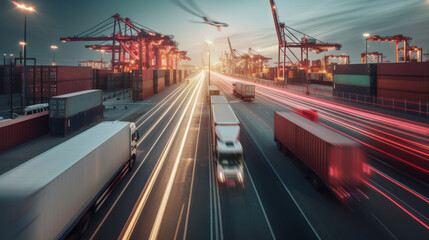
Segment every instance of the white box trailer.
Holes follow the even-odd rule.
[[[243,186],[243,151],[242,146],[239,140],[240,127],[240,123],[229,104],[225,103],[212,103],[211,107],[212,109],[211,114],[212,132],[216,165],[216,169],[218,182],[222,184],[231,182],[238,183],[238,185]]]
[[[64,238],[76,224],[85,226],[94,210],[110,188],[114,179],[120,174],[134,166],[136,155],[136,142],[139,138],[134,123],[124,122],[104,122],[37,156],[25,163],[0,176],[0,233],[1,239],[32,239],[39,240]]]
[[[234,95],[235,95],[246,101],[251,101],[255,99],[255,85],[250,83],[241,82],[237,81],[235,84],[233,91]]]

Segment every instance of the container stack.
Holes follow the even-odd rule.
[[[81,128],[99,120],[103,119],[104,109],[102,102],[103,92],[100,90],[88,90],[52,97],[49,103],[49,127],[51,136],[63,137]]]
[[[164,90],[165,86],[165,70],[153,70],[153,83],[154,93],[159,93]]]
[[[133,70],[132,75],[132,83],[133,101],[141,101],[146,99],[150,97],[154,94],[153,70]]]
[[[173,72],[174,74],[173,70],[165,70],[165,86],[169,86],[173,85]]]
[[[80,91],[92,89],[93,83],[93,70],[89,67],[56,66],[27,66],[27,72],[26,89],[27,105],[31,105],[41,103],[48,102],[49,98],[55,96]],[[23,86],[23,75],[21,69],[21,86]]]
[[[336,65],[334,69],[333,76],[333,80],[334,92],[338,94],[339,92],[356,94],[370,96],[376,96],[377,92],[377,64],[350,64],[348,65]]]
[[[94,69],[93,72],[93,79],[94,79],[93,83],[93,87],[94,89],[98,89],[107,90],[107,78],[108,74],[112,73],[112,70],[106,70]]]
[[[405,99],[415,101],[420,101],[426,103],[429,99],[429,62],[423,62],[421,63],[392,63],[378,64],[377,67],[377,96],[379,97],[399,99]]]
[[[175,84],[179,82],[179,70],[175,69],[173,70],[172,70],[173,72],[173,76],[172,74],[173,78],[173,84]]]
[[[288,71],[288,77],[287,82],[290,83],[300,83],[298,84],[306,83],[306,74],[305,70],[297,69],[292,69]]]

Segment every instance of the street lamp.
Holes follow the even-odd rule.
[[[6,64],[6,58],[7,54],[5,54],[7,53],[3,54],[4,58],[4,67]]]
[[[24,21],[24,43],[28,43],[27,42],[26,37],[26,26],[27,12],[35,12],[35,9],[32,7],[27,6],[24,4],[13,2],[18,8],[24,10],[25,14]],[[23,102],[25,106],[26,104],[26,44],[23,46],[24,52],[24,60],[23,79]]]
[[[208,80],[209,86],[210,84],[210,48],[213,43],[211,40],[207,40],[206,43],[208,44],[209,52],[209,58],[208,62],[209,68]]]
[[[20,43],[19,41],[19,45],[23,46],[22,47],[22,53],[24,53],[24,47],[26,46],[26,42],[21,41]],[[23,60],[22,57],[20,60],[20,61],[22,65]],[[21,55],[20,56],[21,58]]]
[[[51,45],[50,48],[52,49],[53,53],[53,59],[52,66],[56,66],[55,57],[55,50],[59,49],[57,48],[59,47],[55,45]]]
[[[103,58],[105,51],[106,50],[100,50],[101,54],[101,58],[100,69],[103,69]]]
[[[370,36],[370,34],[368,33],[364,33],[363,36],[365,38],[366,42],[366,50],[365,59],[365,63],[367,63],[368,59],[368,39]]]

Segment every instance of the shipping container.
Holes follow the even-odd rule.
[[[224,96],[222,95],[213,95],[210,97],[211,99],[210,103],[213,104],[228,104],[228,103]]]
[[[394,99],[402,101],[407,101],[417,103],[420,101],[422,104],[426,104],[429,100],[429,92],[414,92],[398,90],[382,89],[378,88],[380,89],[377,89],[377,96],[380,102],[380,98],[389,99]],[[425,108],[421,110],[425,111]]]
[[[165,70],[165,86],[169,86],[173,85],[173,70]]]
[[[333,86],[333,90],[337,96],[341,96],[342,93],[347,94],[354,94],[370,96],[375,96],[371,94],[371,88],[367,87],[354,85],[338,84],[334,83]]]
[[[179,82],[179,75],[178,71],[180,70],[174,69],[173,72],[173,84],[175,84]]]
[[[422,76],[429,77],[429,62],[415,62],[413,63],[385,63],[377,64],[377,73],[378,75],[387,76]]]
[[[0,152],[1,152],[19,145],[23,143],[49,133],[49,111],[44,112],[38,113],[2,122],[0,122]]]
[[[381,89],[401,91],[404,91],[429,94],[429,76],[425,77],[415,76],[382,76],[378,75],[378,88]]]
[[[253,84],[242,82],[238,81],[237,83],[236,81],[233,91],[234,95],[238,96],[242,99],[246,101],[251,101],[255,99],[255,85]]]
[[[376,75],[377,73],[377,64],[343,64],[339,65],[333,65],[333,73],[336,74],[355,75]]]
[[[293,154],[313,173],[326,184],[334,190],[340,188],[348,190],[363,186],[363,181],[366,177],[364,166],[366,159],[365,154],[360,145],[356,142],[317,123],[291,112],[275,112],[274,117],[274,139],[279,149]]]
[[[64,137],[92,123],[102,120],[104,116],[104,105],[100,105],[93,108],[83,111],[71,116],[67,117],[49,118],[49,131],[51,136],[58,137]]]
[[[71,117],[77,114],[101,105],[103,101],[103,94],[102,90],[88,90],[52,97],[50,100],[50,118],[66,118]]]
[[[160,93],[163,89],[164,91],[165,85],[165,70],[153,70],[153,79],[154,93]]]

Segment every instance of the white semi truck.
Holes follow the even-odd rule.
[[[223,96],[211,96],[211,108],[212,142],[214,145],[214,151],[216,166],[217,179],[220,184],[228,184],[232,183],[243,187],[244,176],[243,171],[243,149],[239,140],[240,128],[240,124],[232,109]]]
[[[33,239],[37,240],[54,239],[60,239],[70,235],[79,237],[87,228],[92,215],[108,196],[111,189],[122,177],[128,171],[135,165],[136,157],[136,148],[139,134],[134,123],[118,121],[114,122],[103,122],[88,130],[41,154],[21,165],[0,176],[0,238],[5,240],[14,239]]]

